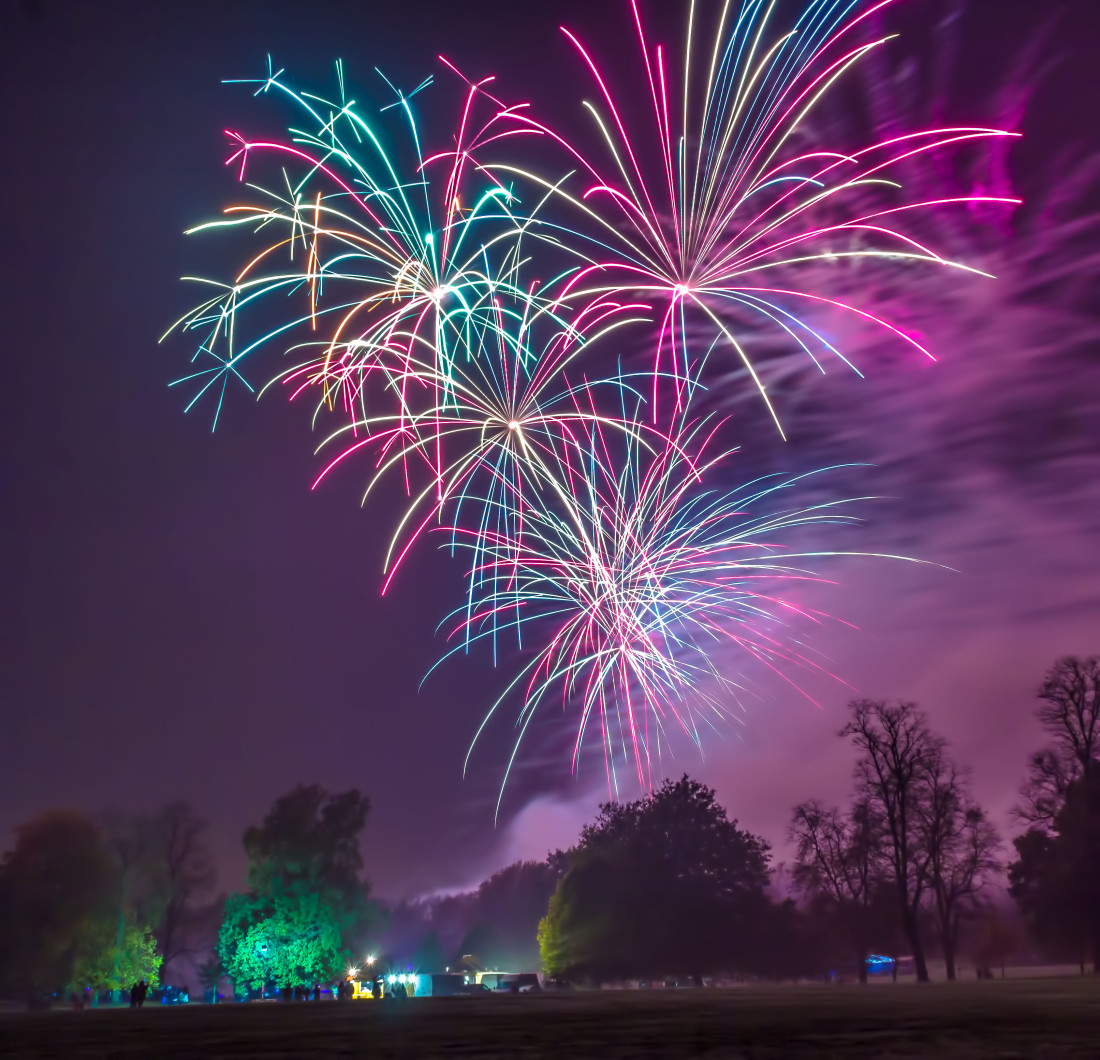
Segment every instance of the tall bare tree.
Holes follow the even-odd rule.
[[[182,801],[166,805],[151,815],[132,816],[113,811],[105,816],[105,831],[120,868],[120,925],[123,908],[129,908],[154,931],[163,960],[162,973],[174,960],[203,948],[205,943],[212,943],[217,933],[217,920],[203,904],[210,900],[215,879],[214,867],[207,841],[207,822]],[[197,938],[202,932],[210,938]]]
[[[833,907],[857,963],[859,982],[867,983],[867,958],[872,944],[876,895],[883,880],[886,867],[883,847],[884,821],[867,800],[857,801],[846,814],[836,807],[824,807],[817,799],[795,806],[789,835],[797,850],[793,879],[795,886],[804,893],[822,897]]]
[[[209,902],[216,878],[215,870],[207,839],[207,821],[197,815],[185,802],[175,802],[164,807],[154,815],[149,823],[150,868],[160,911],[157,927],[157,938],[166,969],[177,958],[194,953],[216,938],[218,923],[207,915],[209,911],[202,903]],[[205,923],[210,939],[197,938]]]
[[[926,717],[913,702],[860,700],[850,702],[851,718],[839,734],[850,738],[861,753],[855,768],[859,797],[883,818],[889,839],[888,845],[891,874],[897,894],[903,930],[911,948],[918,982],[928,982],[927,961],[919,927],[919,914],[929,880],[929,858],[926,844],[922,840],[919,801],[927,792],[926,776],[930,767],[943,752],[944,740],[930,730]]]
[[[1100,774],[1100,656],[1082,657],[1068,656],[1056,661],[1046,674],[1038,693],[1041,702],[1035,713],[1050,740],[1049,744],[1032,755],[1029,762],[1029,774],[1021,791],[1023,802],[1016,812],[1022,819],[1039,828],[1049,830],[1064,802],[1067,790],[1073,782]]]
[[[1001,839],[982,809],[971,801],[966,775],[940,746],[928,759],[918,781],[918,796],[914,801],[919,831],[918,839],[927,860],[928,882],[948,980],[956,980],[956,956],[962,920],[975,916],[986,887],[992,877],[1003,870],[997,856]]]

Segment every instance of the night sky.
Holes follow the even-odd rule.
[[[391,595],[379,597],[381,558],[398,497],[360,509],[361,479],[336,476],[310,494],[316,463],[307,410],[236,394],[213,434],[206,413],[182,414],[186,396],[166,385],[188,370],[187,339],[156,340],[192,303],[180,275],[223,272],[215,242],[184,238],[183,229],[215,215],[234,190],[221,130],[271,120],[246,91],[222,78],[261,76],[268,52],[302,84],[330,85],[333,59],[374,92],[373,66],[408,85],[435,71],[439,51],[571,122],[586,91],[556,25],[570,25],[607,57],[622,53],[627,13],[609,0],[549,3],[215,3],[6,1],[0,7],[3,228],[4,459],[3,704],[0,732],[0,846],[17,823],[49,807],[151,807],[182,796],[210,818],[227,888],[241,883],[240,831],[296,782],[360,788],[374,801],[366,842],[368,873],[382,894],[395,897],[472,883],[503,863],[571,842],[606,790],[598,767],[570,776],[567,733],[550,730],[519,772],[498,828],[492,816],[509,734],[481,749],[465,781],[461,763],[475,727],[504,681],[481,660],[461,660],[417,687],[442,648],[434,632],[459,584],[457,567],[422,549]],[[1006,814],[1039,733],[1031,717],[1033,689],[1055,655],[1100,652],[1100,440],[1095,343],[1057,367],[1019,358],[968,364],[984,395],[1014,386],[1027,396],[1007,429],[981,401],[956,409],[971,424],[1012,434],[1052,416],[1052,402],[1080,401],[1089,426],[1074,445],[1038,445],[1006,469],[998,447],[971,452],[977,486],[927,518],[878,528],[875,544],[897,539],[944,567],[850,566],[830,589],[830,609],[859,627],[824,630],[817,645],[860,695],[916,697],[973,770],[976,792],[998,816]],[[781,845],[790,806],[806,797],[843,798],[851,760],[836,735],[852,688],[823,687],[821,711],[777,685],[765,688],[741,727],[668,765],[712,783],[734,817]],[[1022,184],[1052,179],[1049,161],[1067,147],[1096,151],[1098,4],[1075,0],[1045,40],[1045,53],[1059,60],[1034,95],[1017,164]],[[965,37],[975,71],[1003,70],[1040,25],[1033,0],[975,0]],[[671,3],[650,3],[654,31],[678,40]],[[918,512],[932,474],[899,472]],[[1081,385],[1053,391],[1048,377],[1078,372]],[[979,89],[960,106],[988,123]]]

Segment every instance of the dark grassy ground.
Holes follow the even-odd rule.
[[[701,1056],[706,1057],[934,1057],[940,1060],[975,1057],[1100,1058],[1100,979],[1076,979],[916,985],[747,987],[733,990],[615,992],[373,1002],[232,1005],[26,1013],[0,1017],[0,1057],[41,1057],[369,1057],[601,1057]]]

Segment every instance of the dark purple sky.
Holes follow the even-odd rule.
[[[587,89],[563,81],[569,56],[555,28],[562,21],[614,56],[626,24],[611,2],[495,3],[72,3],[6,0],[0,7],[4,229],[0,279],[4,311],[4,623],[0,777],[0,845],[14,824],[47,807],[151,806],[183,796],[212,818],[229,885],[238,883],[240,831],[297,781],[363,789],[375,802],[367,840],[369,872],[385,895],[466,884],[508,860],[570,842],[602,793],[597,769],[570,779],[568,758],[551,745],[519,776],[500,829],[492,818],[506,743],[489,743],[465,781],[461,765],[471,734],[502,681],[485,666],[461,661],[417,688],[441,648],[433,629],[451,604],[457,571],[441,558],[423,552],[390,597],[378,597],[381,546],[392,526],[386,504],[360,509],[358,482],[337,478],[312,495],[313,443],[306,418],[275,401],[234,400],[212,435],[207,414],[182,415],[183,396],[165,385],[186,370],[187,343],[155,340],[191,303],[177,277],[219,264],[181,231],[215,214],[232,191],[223,163],[223,127],[248,124],[252,97],[219,81],[259,75],[268,51],[302,82],[327,83],[333,59],[343,57],[350,76],[366,82],[376,64],[408,85],[430,71],[440,51],[565,115]],[[828,604],[866,632],[828,630],[818,644],[862,694],[918,697],[974,770],[977,790],[999,812],[1009,807],[1035,734],[1030,693],[1055,654],[1100,651],[1096,436],[1074,478],[1072,506],[1048,492],[1043,500],[991,473],[963,507],[913,530],[921,555],[957,569],[852,567]],[[835,735],[849,690],[825,688],[821,711],[768,687],[741,729],[709,744],[703,764],[687,750],[669,768],[687,769],[716,786],[734,817],[780,841],[791,804],[808,796],[843,797],[851,763]],[[1092,45],[1100,36],[1100,11],[1078,1],[1050,39],[1049,52],[1066,57],[1039,92],[1028,164],[1094,129],[1099,99]],[[1032,0],[975,0],[969,39],[977,67],[1002,64],[1035,27]],[[1003,384],[995,364],[968,370],[988,373],[990,391]]]

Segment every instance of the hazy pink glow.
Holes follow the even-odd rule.
[[[506,106],[482,90],[492,79],[467,83],[453,150],[428,156],[428,162],[449,160],[444,196],[443,258],[452,246],[451,218],[461,218],[459,195],[464,174],[473,169],[492,177],[492,165],[475,159],[474,152],[526,131],[545,133],[583,164],[584,186],[564,200],[573,208],[582,203],[577,222],[577,244],[587,246],[585,226],[592,224],[599,238],[614,245],[595,265],[578,249],[583,265],[564,283],[553,304],[578,326],[592,327],[636,307],[629,295],[652,296],[652,420],[659,425],[668,418],[658,406],[660,373],[672,379],[675,411],[681,414],[696,366],[688,351],[708,348],[698,324],[733,347],[741,362],[731,359],[742,378],[750,375],[782,435],[782,426],[753,360],[740,347],[742,337],[755,338],[759,328],[734,319],[744,308],[777,324],[821,368],[810,346],[810,337],[845,361],[835,329],[817,320],[831,309],[869,323],[934,360],[922,328],[904,325],[919,313],[924,274],[905,273],[887,262],[928,258],[931,265],[951,264],[936,248],[939,229],[954,237],[960,229],[943,208],[950,204],[1017,206],[1021,200],[1009,196],[945,195],[928,186],[934,151],[974,141],[1012,138],[1017,132],[967,125],[927,128],[884,137],[854,152],[803,151],[798,161],[813,161],[808,175],[794,173],[778,152],[792,130],[787,123],[821,87],[875,45],[859,45],[834,58],[832,45],[891,0],[887,0],[840,29],[766,99],[764,113],[743,120],[748,139],[731,151],[732,171],[705,168],[701,185],[698,166],[690,197],[677,189],[666,71],[669,52],[660,44],[650,51],[635,0],[631,4],[652,105],[654,129],[628,129],[629,108],[618,108],[607,77],[574,35],[564,30],[588,67],[612,116],[608,148],[616,164],[602,173],[599,162],[583,159],[569,141],[526,115],[526,106]],[[466,622],[492,620],[495,639],[496,617],[520,604],[488,606],[474,599],[473,580],[499,567],[508,586],[518,584],[521,555],[530,571],[564,583],[569,573],[534,555],[522,475],[513,484],[487,449],[445,470],[444,449],[452,432],[471,426],[506,426],[504,448],[523,443],[530,424],[506,361],[501,408],[463,410],[463,416],[450,417],[438,400],[453,382],[438,363],[444,356],[436,329],[436,364],[427,368],[417,362],[414,341],[439,318],[444,292],[454,292],[446,267],[421,283],[416,260],[402,287],[403,264],[391,300],[403,304],[383,319],[384,342],[371,354],[377,361],[352,363],[353,339],[338,362],[331,360],[344,328],[361,306],[347,313],[313,382],[338,385],[347,411],[364,391],[364,377],[376,366],[401,387],[399,426],[377,429],[368,419],[356,424],[351,443],[319,473],[318,483],[345,457],[361,452],[371,441],[379,445],[375,470],[384,469],[391,451],[399,455],[409,496],[415,492],[407,455],[424,460],[434,475],[434,503],[415,509],[431,490],[426,488],[409,510],[387,558],[386,592],[416,541],[443,515],[444,503],[464,503],[471,478],[482,472],[503,499],[502,508],[515,504],[515,537],[478,531],[479,549],[470,568],[470,593]],[[523,733],[546,685],[563,678],[562,707],[583,706],[571,757],[575,768],[583,767],[582,739],[594,709],[605,733],[611,718],[626,730],[621,749],[633,761],[640,789],[650,787],[665,763],[653,759],[650,725],[674,719],[685,737],[697,736],[694,719],[681,716],[672,692],[662,697],[660,666],[675,667],[673,637],[663,628],[646,628],[629,605],[617,600],[610,614],[597,614],[603,598],[584,609],[584,599],[567,601],[562,611],[569,618],[547,637],[542,654],[515,681],[526,696],[520,718]],[[782,638],[762,628],[743,638],[717,610],[703,624],[716,641],[730,646],[732,671],[747,657],[764,671],[764,688],[789,684],[825,714],[832,694],[798,686],[774,662],[793,661],[815,674],[842,668],[823,664],[810,646],[785,648]],[[574,465],[583,431],[565,417],[544,416],[541,424],[549,433],[542,454],[559,458],[570,489],[585,485],[585,468]],[[917,157],[926,163],[912,182],[920,192],[920,201],[874,209],[882,200],[880,190],[863,188],[872,178]],[[842,273],[849,290],[835,292],[824,259],[876,257],[870,283],[849,280],[855,269]],[[816,622],[825,612],[814,605],[811,585],[806,596],[788,599],[761,592],[759,596],[797,621]],[[615,559],[593,548],[589,568],[569,583],[616,581]],[[587,428],[592,434],[592,461],[613,459],[594,402]],[[911,220],[917,210],[928,212],[933,235],[897,230],[878,222],[887,217]],[[479,94],[495,102],[497,112],[473,134],[469,127]],[[558,368],[553,356],[567,352],[572,339],[562,339],[560,349],[550,351],[551,366],[541,361],[531,384],[537,389]],[[881,276],[885,286],[904,276],[905,296],[877,301],[874,281]],[[608,795],[619,793],[613,778],[613,750],[603,745]],[[742,286],[765,268],[780,274],[770,286]],[[421,417],[409,395],[419,383],[430,407]],[[762,206],[741,207],[770,183],[778,186]],[[614,677],[589,665],[607,652],[614,658]],[[834,235],[850,238],[847,250],[821,245]],[[579,421],[585,420],[576,390],[566,391]],[[276,145],[247,144],[239,137],[242,172],[249,149]],[[478,638],[458,624],[455,629],[467,647]],[[788,311],[783,300],[794,301],[807,320]],[[812,447],[795,454],[796,461],[818,456]],[[643,551],[647,542],[626,541],[627,550]],[[663,181],[667,182],[668,211],[655,207],[664,198]],[[650,183],[656,158],[663,176]],[[497,132],[499,122],[514,122],[516,127]],[[881,336],[861,345],[876,351]],[[685,306],[699,319],[685,324]],[[954,281],[937,277],[932,283],[947,287]],[[500,302],[493,299],[496,317],[503,320]],[[501,553],[487,563],[485,550]],[[411,320],[412,336],[399,329]],[[770,179],[782,171],[789,183]],[[795,257],[776,259],[796,247]],[[548,199],[556,185],[545,181]],[[856,304],[865,299],[873,313]],[[304,374],[287,379],[302,384]],[[315,238],[310,262],[317,260]],[[695,214],[697,190],[703,195]],[[450,527],[454,536],[469,534]]]
[[[914,699],[927,711],[934,726],[947,737],[958,760],[971,768],[975,795],[989,809],[1007,837],[1018,829],[1010,815],[1029,755],[1043,740],[1033,716],[1035,691],[1046,668],[1059,654],[1096,652],[1100,618],[1100,566],[1087,533],[1048,514],[1002,506],[996,501],[984,506],[980,528],[1015,519],[1022,536],[992,544],[947,523],[938,523],[928,540],[936,559],[961,573],[897,567],[873,571],[854,565],[843,574],[845,612],[871,633],[820,628],[811,642],[832,656],[836,669],[852,679],[854,689],[828,691],[818,711],[774,685],[729,739],[711,739],[702,757],[691,745],[678,749],[675,758],[661,762],[663,775],[676,776],[685,771],[714,786],[732,818],[772,841],[776,863],[791,860],[785,834],[793,805],[811,797],[841,804],[851,793],[852,751],[836,734],[846,719],[845,703],[856,696]],[[541,858],[550,849],[572,844],[606,795],[601,778],[583,767],[570,795],[536,797],[510,822],[481,875],[519,858]],[[1077,571],[1079,577],[1068,582],[1060,571]]]

